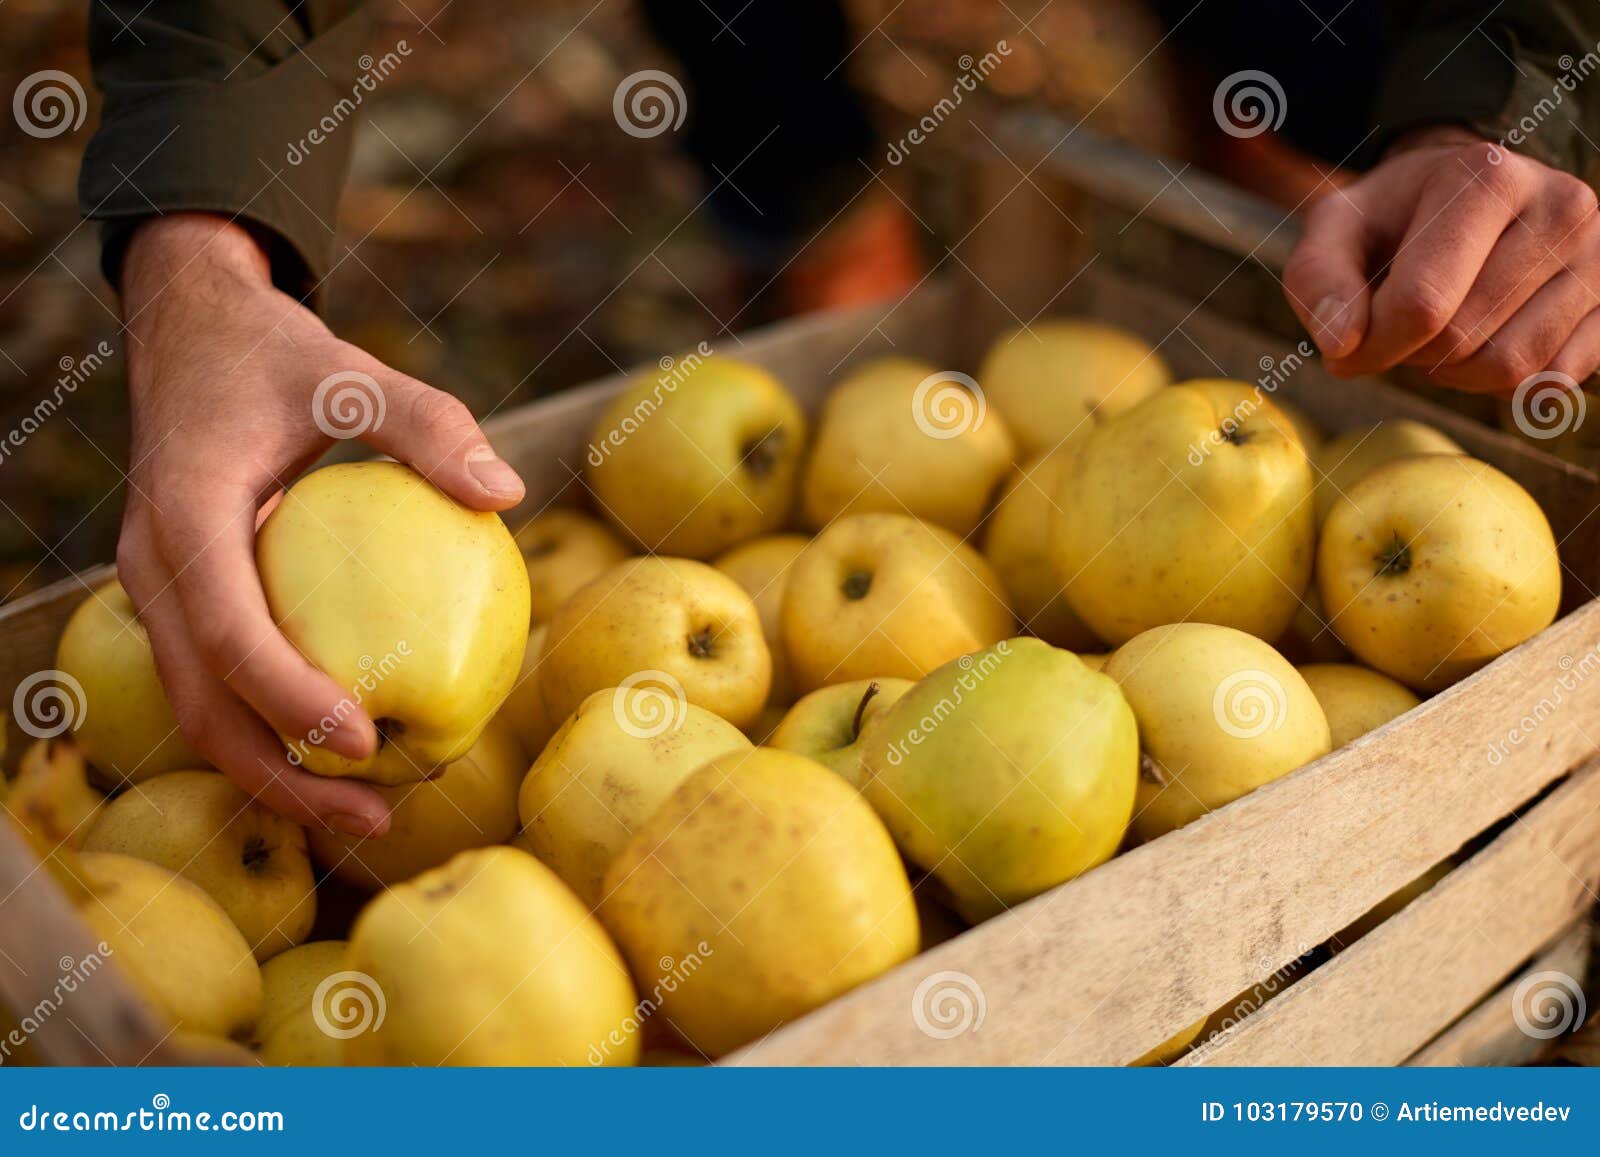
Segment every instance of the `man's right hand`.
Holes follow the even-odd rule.
[[[122,279],[133,431],[126,506],[117,553],[119,575],[149,633],[159,672],[187,743],[237,784],[283,815],[357,836],[380,835],[388,829],[388,807],[374,790],[357,782],[317,777],[289,763],[280,736],[309,736],[325,717],[343,718],[323,743],[341,755],[360,759],[372,753],[378,736],[366,713],[339,711],[348,694],[308,660],[275,628],[253,559],[258,521],[275,497],[331,445],[327,415],[319,426],[313,399],[320,382],[343,371],[369,375],[381,389],[385,418],[361,440],[420,471],[443,491],[476,510],[495,511],[512,507],[524,496],[521,480],[492,450],[467,408],[453,397],[397,372],[333,335],[312,312],[272,285],[266,258],[246,231],[219,216],[175,213],[140,225],[129,243]]]

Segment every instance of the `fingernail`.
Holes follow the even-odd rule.
[[[359,727],[343,723],[324,736],[323,745],[337,754],[351,760],[364,760],[373,754],[373,741],[367,737]]]
[[[1326,356],[1340,356],[1345,350],[1350,322],[1348,307],[1338,297],[1331,295],[1322,299],[1313,310],[1314,337]]]
[[[369,817],[347,813],[336,813],[326,817],[327,825],[336,831],[349,836],[362,839],[373,837],[379,833],[381,823]]]
[[[480,446],[469,453],[466,460],[469,470],[484,491],[495,496],[519,496],[524,492],[521,480],[512,467],[501,459],[487,446]]]

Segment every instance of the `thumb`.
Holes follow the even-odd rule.
[[[1368,239],[1366,220],[1361,210],[1343,196],[1334,193],[1318,201],[1306,215],[1302,234],[1285,267],[1283,284],[1289,303],[1327,359],[1349,356],[1360,346],[1369,325],[1370,303],[1366,266]]]
[[[372,423],[362,436],[367,444],[414,468],[442,491],[475,510],[496,511],[510,508],[523,499],[526,490],[515,470],[498,456],[465,405],[453,396],[402,374],[386,370],[379,380],[384,402],[384,417]]]

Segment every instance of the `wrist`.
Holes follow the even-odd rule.
[[[132,329],[137,319],[157,310],[164,299],[179,300],[199,295],[214,297],[249,288],[271,289],[271,273],[269,259],[246,228],[226,218],[206,213],[176,213],[152,218],[139,225],[128,242],[121,281],[124,313]]]

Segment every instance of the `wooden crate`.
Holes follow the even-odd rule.
[[[1311,359],[1289,374],[1279,391],[1330,431],[1402,415],[1431,422],[1521,482],[1541,501],[1560,539],[1567,598],[1564,616],[1547,631],[1393,723],[1267,787],[958,937],[730,1058],[728,1064],[1126,1064],[1329,938],[1444,858],[1461,854],[1459,865],[1433,890],[1182,1063],[1288,1064],[1502,1063],[1525,1059],[1539,1043],[1519,1029],[1512,1005],[1520,977],[1552,969],[1583,975],[1600,866],[1600,679],[1600,485],[1594,476],[1374,379],[1336,383]],[[897,304],[818,316],[718,342],[717,349],[771,368],[814,414],[830,383],[855,363],[889,352],[920,355],[947,369],[972,368],[974,306],[969,287],[932,282]],[[1181,373],[1258,378],[1265,357],[1283,365],[1293,348],[1097,262],[1055,283],[1053,308],[1100,315],[1148,336]],[[6,826],[0,824],[0,996],[14,1009],[32,1008],[56,981],[60,958],[85,958],[89,934]],[[530,483],[525,515],[555,500],[577,501],[589,424],[625,381],[618,376],[496,418],[485,427],[497,447]],[[110,968],[33,1038],[41,1054],[61,1063],[134,1063],[177,1056]],[[0,608],[0,695],[53,662],[55,637],[102,570]],[[912,1005],[935,973],[954,973],[982,997],[983,1021],[975,1031],[939,1038],[919,1029]],[[1504,740],[1526,715],[1540,720],[1522,743]]]

